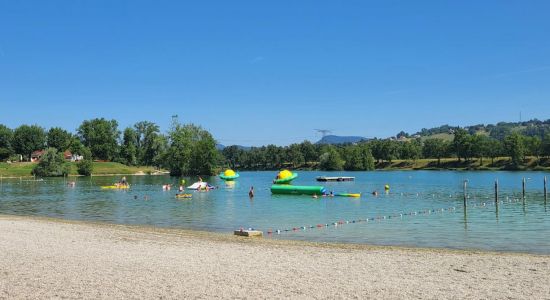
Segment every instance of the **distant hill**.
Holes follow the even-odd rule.
[[[345,136],[327,135],[317,142],[315,143],[318,144],[338,144],[355,143],[368,140],[369,139],[364,137],[358,136]]]
[[[519,132],[527,136],[537,136],[541,138],[547,133],[550,133],[550,119],[542,121],[534,119],[529,121],[517,122],[500,122],[496,124],[481,124],[466,126],[462,128],[466,130],[471,134],[480,134],[487,135],[496,139],[502,140],[506,135],[512,132]],[[432,138],[452,139],[454,132],[458,127],[457,126],[443,125],[438,127],[428,129],[424,128],[420,131],[414,134],[413,137]]]
[[[233,145],[231,146],[235,146],[239,149],[247,151],[251,149],[251,147],[249,146],[236,145]],[[220,144],[216,144],[216,149],[221,151],[222,150],[227,147],[227,146]]]

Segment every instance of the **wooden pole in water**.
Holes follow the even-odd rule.
[[[525,184],[526,182],[525,177],[523,177],[522,182],[522,200],[525,200]]]
[[[464,180],[463,187],[463,203],[464,207],[466,207],[467,197],[467,180]]]
[[[499,206],[498,205],[498,201],[499,203],[498,197],[499,199],[498,194],[498,180],[499,179],[495,180],[494,188],[495,194],[495,205]]]
[[[546,204],[547,201],[547,178],[545,175],[544,180],[544,200]]]

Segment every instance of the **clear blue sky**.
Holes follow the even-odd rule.
[[[168,129],[172,115],[177,114],[181,122],[193,122],[211,131],[221,144],[258,145],[272,143],[283,145],[308,139],[315,142],[319,137],[314,128],[332,129],[334,134],[386,137],[403,130],[410,132],[443,124],[464,125],[518,120],[520,110],[524,118],[550,119],[550,1],[270,1],[71,1],[0,1],[0,123],[13,127],[32,122],[47,127],[60,126],[72,131],[85,119],[103,117],[117,119],[121,128],[142,120],[157,122],[163,131]]]

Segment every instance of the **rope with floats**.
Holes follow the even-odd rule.
[[[348,220],[339,220],[339,221],[313,225],[301,226],[289,228],[272,230],[273,229],[268,229],[267,234],[270,236],[274,234],[278,235],[286,233],[290,233],[312,229],[318,229],[335,228],[343,225],[364,223],[381,221],[413,216],[437,214],[441,214],[447,212],[453,212],[457,210],[456,205],[451,207],[435,209],[430,209],[414,211],[389,215],[384,215],[362,219]],[[484,208],[497,205],[496,202],[485,202],[477,203],[472,201],[468,204],[468,208]],[[512,198],[506,197],[506,200],[500,200],[498,204],[513,203],[523,201],[519,198]],[[254,230],[254,228],[249,228],[249,230]]]

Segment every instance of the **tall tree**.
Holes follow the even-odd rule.
[[[37,125],[22,125],[14,130],[13,143],[13,148],[16,153],[23,155],[25,159],[30,160],[30,157],[33,151],[40,150],[44,149],[46,140],[46,135],[45,130],[41,127]]]
[[[12,146],[13,136],[13,131],[9,128],[6,126],[2,124],[0,124],[0,160],[3,160],[8,158],[13,152]]]
[[[361,157],[363,162],[363,169],[368,171],[376,169],[375,168],[374,158],[373,156],[370,148],[368,144],[363,144],[359,146],[360,150]]]
[[[437,158],[437,164],[439,167],[441,158],[447,155],[449,147],[449,142],[439,138],[432,138],[424,140],[423,152],[423,156],[427,158]]]
[[[135,124],[134,126],[137,137],[137,156],[139,164],[144,165],[152,165],[155,157],[159,154],[158,151],[160,150],[159,139],[157,138],[160,134],[159,126],[154,123],[146,121],[142,121]]]
[[[364,170],[363,158],[361,154],[361,150],[358,146],[352,145],[348,146],[346,146],[343,150],[343,158],[345,162],[343,168],[346,170],[350,170],[355,171]]]
[[[487,142],[486,154],[490,159],[491,157],[491,165],[494,165],[494,159],[499,156],[503,154],[503,147],[502,142],[498,140],[493,138],[489,138]]]
[[[511,159],[513,165],[518,166],[522,165],[523,160],[525,151],[522,137],[519,133],[515,132],[506,137],[504,141],[505,150],[508,155]]]
[[[302,153],[304,157],[305,163],[316,162],[318,159],[318,153],[314,145],[310,142],[306,140],[307,141],[303,141],[300,145],[301,154]]]
[[[90,120],[85,120],[78,129],[78,134],[84,146],[88,147],[90,150],[94,159],[107,160],[113,160],[118,152],[118,145],[117,141],[121,132],[118,131],[118,124],[116,120],[107,120],[103,118],[97,118]]]
[[[541,144],[542,151],[542,155],[546,157],[550,157],[550,132],[546,133],[542,141],[542,146]]]
[[[62,152],[63,152],[68,149],[71,144],[72,138],[72,134],[65,130],[59,127],[51,127],[47,134],[47,146],[55,148]]]
[[[170,174],[178,176],[183,175],[210,175],[214,174],[214,167],[218,160],[215,140],[213,138],[210,133],[198,126],[191,124],[185,125],[175,124],[169,133],[170,145],[166,152],[165,159],[166,167],[170,170]]]
[[[323,154],[320,156],[319,167],[322,170],[328,170],[326,171],[335,170],[342,170],[343,168],[344,163],[341,158],[340,155],[334,146],[328,146],[324,147]]]
[[[469,158],[469,153],[471,148],[470,137],[470,136],[467,131],[461,128],[455,129],[453,142],[452,144],[453,148],[459,162],[460,162],[462,157],[466,160]]]
[[[138,136],[136,131],[132,127],[127,127],[123,132],[123,139],[122,144],[120,150],[120,158],[123,163],[129,165],[135,165],[138,163],[137,156],[137,150]]]

